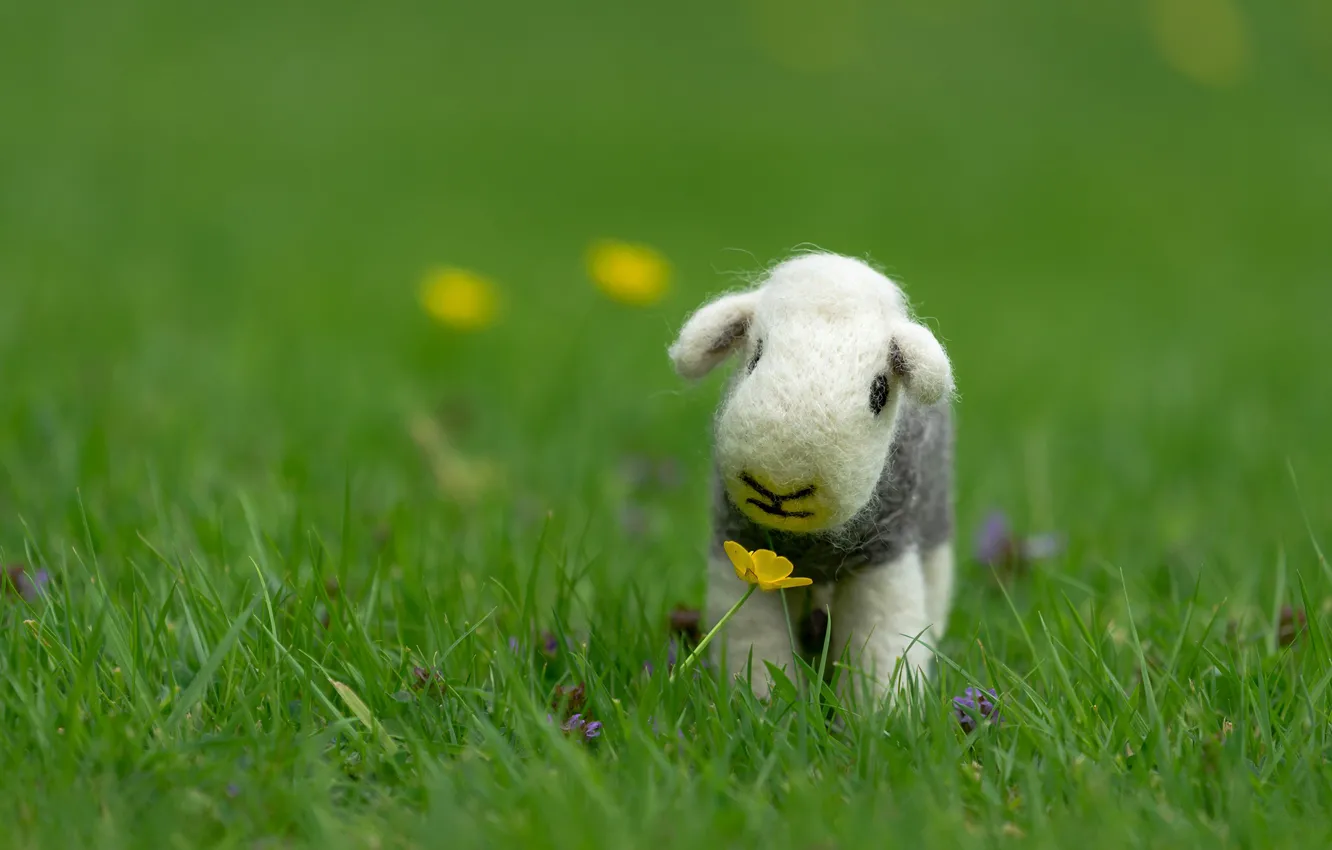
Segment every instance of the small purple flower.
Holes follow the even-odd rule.
[[[508,647],[511,652],[518,654],[521,648],[521,644],[516,636],[510,636],[508,639]]]
[[[587,740],[599,737],[603,730],[603,724],[599,721],[589,719],[579,712],[569,717],[564,723],[560,724],[561,731],[567,734],[576,734]],[[555,723],[554,715],[548,714],[547,718],[548,722]]]
[[[992,511],[979,528],[974,543],[974,557],[977,562],[989,567],[1010,578],[1031,562],[1055,557],[1065,549],[1065,538],[1062,534],[1050,532],[1019,537],[1014,532],[1008,517],[1001,511]]]
[[[975,559],[983,565],[994,567],[1009,563],[1017,551],[1010,524],[1006,515],[1000,511],[993,511],[986,518],[978,532],[975,541]]]
[[[237,797],[240,793],[240,787],[235,783],[229,783],[226,788],[226,793],[228,797],[233,798]]]
[[[601,722],[587,719],[581,714],[574,714],[560,727],[567,733],[579,733],[586,739],[591,739],[600,736],[603,727]]]
[[[49,572],[45,569],[39,569],[33,575],[31,579],[32,588],[35,595],[40,595],[45,593],[50,583],[51,579]]]
[[[965,733],[969,734],[977,728],[977,716],[992,723],[1001,721],[996,704],[997,696],[994,690],[968,687],[961,696],[953,697],[954,709],[953,713]]]
[[[553,657],[558,653],[559,647],[558,637],[552,632],[546,631],[542,633],[542,652],[549,657]]]
[[[5,577],[0,577],[0,590],[7,590],[11,587],[20,597],[29,602],[37,602],[47,591],[52,578],[46,569],[39,569],[32,572],[25,564],[14,564],[4,567]]]

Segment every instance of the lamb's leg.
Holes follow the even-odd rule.
[[[725,666],[736,676],[745,674],[752,653],[752,688],[756,697],[763,699],[771,692],[771,679],[764,662],[769,662],[781,669],[794,681],[797,673],[791,640],[794,629],[787,624],[786,609],[796,619],[804,608],[803,589],[790,589],[783,591],[755,592],[723,628],[709,648],[713,662],[721,665],[723,653]],[[748,591],[749,585],[737,578],[733,566],[725,556],[715,555],[709,559],[709,576],[706,617],[709,627],[717,622]],[[782,593],[787,594],[787,607],[783,608]]]
[[[955,562],[953,544],[950,540],[926,551],[923,560],[927,605],[932,638],[936,643],[943,638],[946,632],[953,599]]]
[[[932,663],[929,629],[930,620],[924,571],[918,550],[912,547],[892,561],[861,571],[838,582],[834,594],[831,618],[833,645],[850,668],[842,671],[838,689],[844,698],[866,686],[874,702],[891,698],[905,687],[909,676],[921,678],[928,674]],[[897,670],[899,660],[905,660],[904,669]]]

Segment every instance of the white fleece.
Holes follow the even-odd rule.
[[[775,266],[756,288],[723,296],[697,309],[668,351],[680,375],[694,380],[737,353],[741,363],[721,404],[714,429],[717,468],[735,506],[760,525],[791,532],[832,534],[869,505],[888,458],[902,401],[931,406],[953,393],[953,376],[947,353],[929,330],[912,320],[905,295],[897,284],[861,260],[821,252],[799,256]],[[875,565],[814,592],[821,605],[829,603],[835,653],[844,649],[885,698],[905,680],[893,672],[900,658],[916,673],[930,668],[930,639],[943,635],[952,593],[952,542],[924,554],[911,547],[890,563]],[[720,641],[731,669],[739,669],[752,652],[754,692],[766,696],[770,685],[764,661],[795,674],[790,632],[779,593],[758,593],[733,617]],[[725,558],[713,557],[709,570],[708,617],[714,623],[745,590]],[[749,497],[766,492],[780,495],[781,515],[762,510]],[[789,610],[804,611],[802,591],[786,591]]]

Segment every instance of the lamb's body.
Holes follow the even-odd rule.
[[[832,662],[848,649],[853,670],[877,680],[880,695],[902,687],[907,679],[896,667],[900,658],[917,675],[928,673],[933,643],[944,635],[952,600],[954,516],[952,497],[953,422],[950,407],[942,404],[927,407],[904,405],[887,463],[880,474],[874,498],[859,515],[832,532],[799,533],[763,528],[736,509],[715,473],[713,481],[713,537],[709,560],[708,620],[715,623],[735,602],[741,592],[721,544],[731,539],[750,550],[770,548],[797,564],[796,574],[812,578],[814,586],[786,591],[787,605],[775,594],[755,595],[731,621],[723,641],[729,667],[739,669],[752,651],[754,692],[765,695],[769,685],[763,661],[793,673],[795,653],[803,649],[813,666],[822,646],[792,646],[791,636],[803,633],[799,619],[818,607],[830,615]],[[842,680],[849,685],[852,670]]]
[[[892,281],[857,259],[814,253],[780,263],[755,290],[727,295],[697,310],[670,351],[680,374],[697,378],[734,353],[745,352],[747,365],[733,376],[714,423],[714,533],[709,560],[708,618],[715,622],[745,593],[721,544],[730,539],[750,550],[771,549],[793,561],[796,575],[812,579],[813,586],[776,593],[755,594],[733,618],[715,646],[728,666],[738,670],[752,657],[752,687],[762,696],[771,688],[765,662],[795,673],[793,635],[799,627],[785,616],[798,616],[814,602],[828,610],[835,661],[847,656],[854,670],[867,674],[881,697],[900,687],[899,661],[916,674],[929,671],[932,643],[943,634],[952,600],[953,566],[951,364],[932,333],[910,319],[904,294]]]

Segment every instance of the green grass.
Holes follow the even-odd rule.
[[[1135,4],[829,4],[825,24],[771,25],[773,4],[527,4],[521,9],[412,4],[138,3],[8,4],[0,10],[0,561],[52,573],[49,599],[0,598],[0,846],[935,847],[1317,847],[1332,841],[1332,573],[1316,549],[1332,533],[1332,394],[1328,390],[1332,196],[1332,24],[1316,1],[1242,5],[1254,63],[1234,88],[1201,87],[1161,60]],[[960,383],[959,546],[994,505],[1025,528],[1067,532],[1069,549],[1004,587],[966,556],[941,675],[898,710],[826,724],[827,700],[786,694],[765,707],[715,677],[666,682],[667,612],[702,601],[708,424],[720,381],[682,388],[663,353],[682,317],[704,298],[804,242],[874,257],[896,275],[948,344]],[[640,311],[605,302],[584,278],[583,247],[603,236],[649,241],[673,260],[675,288],[661,305]],[[491,274],[506,291],[504,322],[465,338],[428,322],[414,300],[420,273],[441,262]],[[434,414],[466,454],[495,464],[499,483],[470,503],[438,485],[407,423]],[[589,745],[566,739],[545,719],[554,687],[581,683],[605,732]],[[951,697],[973,682],[997,688],[1006,722],[966,737],[950,714]],[[673,460],[682,483],[625,479],[628,457]],[[1307,609],[1309,627],[1289,646],[1276,638],[1281,606]],[[801,58],[850,57],[833,68],[793,67],[768,46],[775,37]],[[550,658],[533,643],[543,629],[574,639]]]

